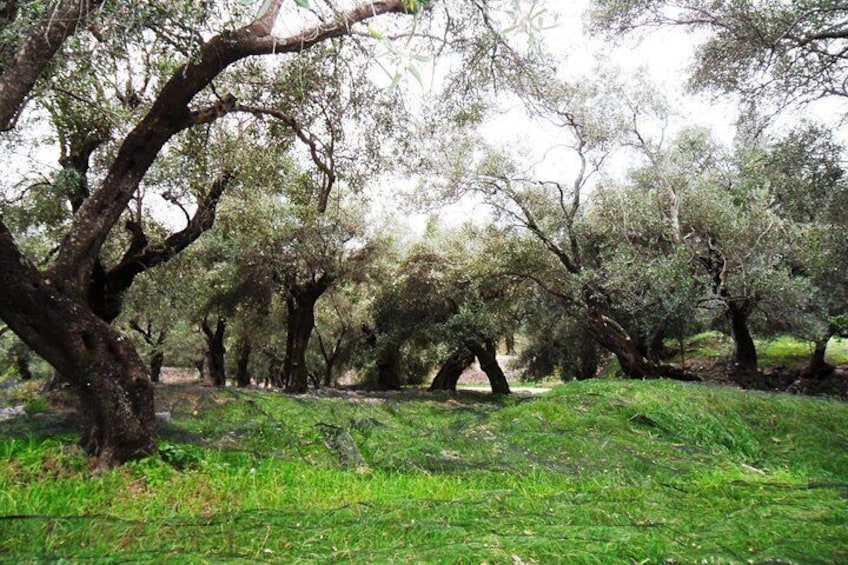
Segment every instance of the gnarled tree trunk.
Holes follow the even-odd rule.
[[[309,373],[306,361],[306,355],[311,336],[315,326],[315,317],[314,312],[317,301],[329,287],[333,279],[325,274],[308,283],[301,285],[293,285],[288,288],[286,300],[287,310],[287,333],[286,352],[283,363],[283,377],[286,392],[298,394],[305,393],[308,389]]]
[[[749,329],[748,320],[752,311],[752,304],[746,300],[741,303],[729,302],[727,316],[734,345],[733,362],[737,370],[743,372],[756,372],[758,368],[758,363],[756,347]]]
[[[594,309],[588,309],[587,316],[587,330],[597,343],[615,355],[622,371],[627,377],[637,379],[650,379],[665,378],[688,381],[694,381],[701,380],[696,376],[681,368],[667,364],[654,362],[648,359],[640,352],[638,343],[616,322]]]
[[[79,397],[83,414],[87,421],[80,443],[87,452],[97,457],[100,465],[107,466],[147,455],[155,451],[154,433],[155,423],[152,384],[149,380],[146,367],[128,339],[89,310],[84,297],[66,293],[59,285],[44,279],[18,255],[4,226],[0,225],[0,316],[27,345],[60,372],[61,376]]]
[[[825,358],[828,344],[831,338],[836,333],[835,328],[830,327],[827,332],[826,335],[815,341],[814,346],[807,369],[807,373],[811,376],[825,376],[829,374],[833,371],[833,366],[827,363]]]
[[[238,349],[238,356],[236,378],[236,383],[238,387],[245,387],[249,386],[251,380],[249,370],[249,362],[252,351],[252,345],[248,339],[243,339],[239,342]]]
[[[457,383],[465,369],[473,363],[474,359],[474,354],[466,347],[461,347],[450,354],[442,363],[428,390],[431,391],[456,391]]]
[[[226,327],[226,319],[219,317],[216,323],[216,327],[214,331],[210,327],[206,318],[202,320],[201,327],[204,333],[207,345],[206,357],[209,370],[209,375],[214,386],[221,387],[226,386],[226,375],[225,358],[226,350],[224,342]]]
[[[487,338],[481,342],[469,341],[466,345],[477,358],[481,368],[488,377],[493,394],[510,394],[510,390],[508,382],[503,371],[499,365],[496,358],[497,350],[497,346],[494,340]]]

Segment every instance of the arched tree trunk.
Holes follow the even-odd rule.
[[[741,372],[756,372],[758,368],[758,361],[756,348],[749,328],[748,321],[753,308],[750,302],[746,300],[741,303],[729,302],[727,315],[734,344],[733,362],[737,370]]]
[[[249,362],[252,351],[252,345],[248,339],[243,339],[239,342],[238,349],[238,355],[236,379],[236,383],[238,387],[246,387],[250,385]]]
[[[225,359],[226,349],[224,343],[226,328],[226,319],[219,317],[216,323],[216,327],[214,331],[210,327],[206,318],[203,319],[201,326],[205,336],[207,347],[206,358],[209,371],[209,376],[214,386],[221,387],[226,386],[226,374]]]
[[[504,373],[498,363],[496,358],[497,348],[495,341],[487,338],[481,342],[469,341],[467,345],[471,352],[476,356],[481,368],[488,377],[493,394],[510,394],[510,388]]]
[[[442,363],[428,390],[431,391],[456,391],[457,383],[465,369],[473,363],[474,359],[474,354],[466,347],[461,347],[456,350],[447,357]]]
[[[650,379],[665,378],[688,381],[695,381],[700,380],[697,376],[681,368],[672,365],[650,361],[640,352],[638,343],[617,323],[610,318],[593,309],[588,309],[587,316],[587,330],[597,343],[615,355],[622,371],[627,377],[637,379]]]

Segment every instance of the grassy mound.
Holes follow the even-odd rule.
[[[222,391],[186,386],[159,387],[158,403],[172,417],[162,424],[162,456],[95,475],[62,426],[62,416],[46,412],[18,416],[0,424],[0,559],[10,562],[177,563],[241,562],[304,563],[841,563],[848,559],[848,405],[834,401],[667,382],[595,381],[563,385],[539,397],[494,400],[484,394],[426,395],[416,392],[367,396],[354,393],[290,398],[275,393]]]

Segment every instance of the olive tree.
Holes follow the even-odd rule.
[[[95,70],[82,63],[108,53],[108,58],[121,61],[132,88],[109,93],[127,97],[128,116],[117,115],[108,150],[97,156],[101,164],[95,176],[81,163],[74,172],[86,175],[86,183],[77,183],[68,201],[75,214],[62,228],[59,245],[45,265],[25,256],[4,216],[0,222],[0,316],[23,341],[61,373],[79,397],[89,422],[80,443],[104,465],[112,465],[155,451],[153,393],[146,367],[131,344],[110,323],[120,310],[120,298],[138,274],[175,256],[210,226],[215,204],[232,177],[232,171],[222,170],[207,181],[208,190],[196,200],[197,205],[185,228],[156,243],[129,221],[129,242],[115,263],[104,262],[103,250],[161,153],[183,132],[212,124],[246,105],[229,92],[219,92],[214,81],[254,57],[290,58],[321,43],[353,33],[356,23],[391,13],[413,12],[419,4],[398,0],[375,0],[353,5],[283,36],[273,29],[284,0],[265,1],[257,17],[250,18],[237,6],[180,3],[59,0],[53,2],[28,4],[3,12],[3,59],[0,63],[0,129],[14,135],[31,122],[50,125],[37,111],[25,112],[25,102],[51,94],[51,77],[63,69],[72,76],[78,72],[81,83],[90,84]],[[90,159],[100,145],[91,143],[77,157]],[[247,25],[236,25],[235,18],[249,19]],[[138,65],[158,71],[138,73]],[[153,36],[155,48],[148,48]]]

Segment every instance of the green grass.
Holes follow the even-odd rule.
[[[173,416],[162,428],[162,456],[96,474],[51,414],[32,414],[0,425],[0,561],[15,563],[72,562],[99,563],[658,563],[848,563],[848,405],[834,401],[677,383],[600,381],[565,384],[539,397],[494,399],[479,393],[430,396],[415,392],[372,398],[292,398],[273,393],[172,389],[158,399]]]
[[[801,369],[808,366],[814,343],[789,336],[780,336],[766,340],[755,340],[758,356],[758,362],[761,367],[776,367],[780,366],[792,369]],[[685,349],[685,359],[690,360],[696,359],[707,360],[727,359],[732,355],[733,347],[730,337],[719,332],[712,331],[698,334],[686,340]],[[826,361],[833,365],[848,364],[848,339],[832,338],[829,343],[826,354]],[[680,362],[680,355],[671,360]],[[672,347],[677,347],[677,343],[668,343]]]

